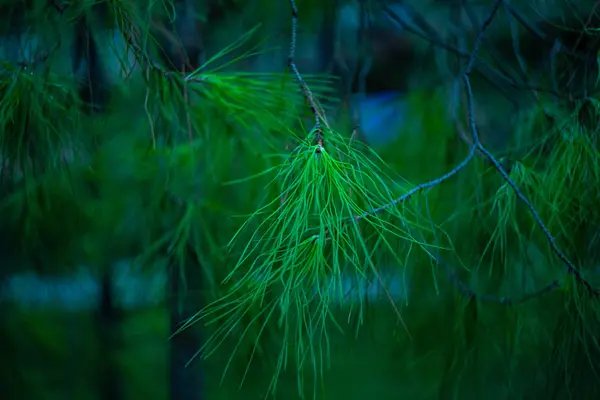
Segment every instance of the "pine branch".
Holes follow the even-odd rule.
[[[474,157],[476,151],[482,154],[494,167],[511,187],[518,198],[528,208],[536,223],[544,233],[553,252],[566,266],[569,273],[575,276],[576,280],[580,283],[594,296],[600,295],[600,290],[593,288],[580,271],[559,247],[550,231],[542,220],[537,210],[513,181],[497,159],[481,143],[476,125],[474,114],[473,95],[470,78],[485,32],[493,20],[503,0],[496,0],[490,13],[483,24],[462,77],[466,92],[469,129],[472,137],[472,143],[467,157],[456,167],[451,171],[443,176],[428,182],[418,185],[407,193],[386,204],[361,215],[356,216],[352,219],[357,221],[370,215],[374,215],[409,199],[416,193],[440,184],[455,175],[467,165]],[[554,286],[553,282],[548,287]]]
[[[323,130],[321,125],[321,121],[326,122],[325,116],[318,106],[312,92],[299,72],[295,62],[295,55],[297,43],[298,8],[294,0],[289,0],[292,14],[292,27],[288,60],[288,65],[293,72],[300,85],[303,94],[308,104],[315,119],[315,125],[314,129],[316,142],[321,148],[323,145]]]
[[[529,200],[518,187],[501,164],[481,142],[477,128],[474,114],[473,93],[470,80],[485,33],[492,22],[504,0],[496,0],[490,12],[484,21],[469,57],[467,65],[462,75],[462,80],[466,92],[468,125],[472,137],[469,152],[465,159],[449,172],[435,179],[418,185],[406,193],[388,203],[364,213],[347,219],[346,222],[356,222],[369,216],[378,214],[408,200],[416,194],[434,187],[443,183],[457,174],[469,164],[477,152],[487,159],[509,185],[518,198],[527,208],[549,243],[553,252],[566,266],[569,273],[575,276],[576,280],[586,288],[590,294],[596,296],[600,295],[600,290],[594,288],[583,276],[581,272],[558,246],[555,239],[541,218],[537,210]],[[288,63],[300,85],[316,121],[315,127],[317,144],[323,145],[322,131],[320,121],[324,118],[320,113],[315,100],[308,86],[299,72],[294,62],[297,34],[298,10],[294,0],[289,0],[292,10],[292,33]],[[469,291],[461,282],[451,278],[464,293],[470,293],[470,297],[475,297],[474,293]],[[545,293],[558,286],[559,282],[555,281],[546,286],[541,293]],[[503,303],[516,303],[507,299],[497,298]],[[527,299],[538,296],[534,294],[524,296]],[[516,302],[523,302],[523,298]]]
[[[483,78],[500,92],[510,101],[514,103],[514,99],[509,96],[505,89],[506,85],[519,91],[529,91],[547,93],[559,98],[574,100],[582,99],[587,96],[573,93],[563,94],[555,88],[538,85],[525,81],[517,82],[514,77],[492,67],[484,60],[479,57],[477,68]],[[469,58],[471,53],[445,41],[432,27],[425,23],[425,19],[412,8],[408,9],[411,20],[417,24],[418,28],[405,21],[394,12],[389,6],[385,5],[382,9],[386,15],[403,29],[437,47],[465,59]],[[504,2],[507,12],[531,34],[545,42],[554,44],[553,52],[563,54],[580,61],[594,61],[596,54],[583,54],[569,49],[556,37],[545,34],[529,21],[511,5]]]

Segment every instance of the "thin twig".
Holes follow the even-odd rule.
[[[581,42],[582,41],[586,31],[590,28],[590,25],[596,13],[598,8],[600,5],[600,0],[597,0],[594,4],[594,5],[582,30],[576,42],[573,47],[572,52],[576,52]]]
[[[315,125],[314,129],[315,135],[315,140],[319,146],[323,146],[323,130],[321,125],[321,121],[324,120],[324,116],[322,115],[311,91],[297,68],[295,61],[295,55],[297,43],[298,10],[296,5],[295,0],[289,0],[292,14],[292,27],[288,60],[288,65],[293,72],[300,85],[303,94],[311,110],[315,119]]]
[[[562,94],[551,88],[533,84],[529,82],[517,82],[513,77],[493,68],[484,60],[479,57],[477,68],[482,77],[492,85],[510,101],[514,103],[514,99],[509,96],[505,88],[508,87],[521,91],[532,91],[548,93],[560,98],[573,99],[582,99],[584,95],[567,94],[569,95]],[[391,20],[408,32],[438,47],[463,58],[469,58],[471,53],[444,41],[439,34],[430,32],[436,32],[430,27],[426,28],[426,34],[405,21],[394,12],[389,6],[385,5],[382,10]],[[590,60],[595,61],[595,53],[593,56],[580,54],[565,47],[557,38],[551,37],[545,34],[529,21],[509,4],[505,6],[512,16],[532,34],[545,42],[556,43],[558,47],[559,52],[579,60]],[[412,19],[424,19],[416,11],[412,10],[411,15]],[[419,27],[423,30],[422,23],[418,23]]]
[[[478,58],[478,69],[482,77],[493,86],[508,100],[516,105],[516,101],[507,92],[506,87],[514,88],[518,90],[522,90],[522,85],[516,82],[513,77],[505,75],[500,71],[492,67],[484,59]],[[433,36],[424,33],[420,31],[404,21],[393,12],[388,6],[384,6],[383,10],[389,18],[410,33],[425,40],[435,46],[443,49],[462,58],[468,59],[472,53],[457,47],[444,41],[437,33]]]
[[[365,4],[365,0],[360,0],[360,22],[357,34],[357,44],[358,50],[356,56],[357,58],[356,63],[357,67],[352,76],[349,83],[350,87],[348,98],[349,109],[352,115],[354,128],[352,137],[359,137],[365,144],[367,141],[361,127],[360,108],[360,104],[366,96],[366,79],[371,70],[373,63],[373,52],[372,48],[373,40],[372,25],[371,16]],[[351,89],[356,79],[358,85],[357,92],[353,98]]]
[[[348,219],[356,221],[365,218],[369,216],[378,214],[386,210],[410,199],[415,194],[424,190],[429,189],[442,183],[449,179],[455,175],[468,165],[470,161],[474,158],[476,147],[472,145],[466,158],[451,171],[440,177],[424,183],[420,184],[413,188],[403,195],[386,204]]]

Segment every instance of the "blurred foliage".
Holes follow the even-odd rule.
[[[480,156],[446,182],[396,202],[421,183],[444,175],[465,157],[469,149],[457,131],[463,129],[448,111],[444,90],[419,89],[407,96],[408,118],[395,142],[376,152],[360,141],[347,121],[322,121],[323,129],[313,128],[314,118],[293,74],[236,72],[227,68],[264,52],[256,25],[267,10],[275,15],[282,6],[273,2],[254,2],[247,32],[187,75],[169,70],[156,59],[158,45],[145,14],[173,12],[169,2],[136,4],[110,0],[106,18],[128,41],[120,61],[133,57],[136,67],[123,64],[122,76],[133,75],[116,88],[104,114],[90,113],[75,94],[81,81],[45,59],[43,69],[5,63],[0,74],[0,156],[3,166],[0,206],[3,252],[20,262],[3,274],[32,269],[44,274],[68,274],[83,263],[100,276],[105,266],[125,257],[134,257],[136,266],[152,272],[158,261],[167,261],[186,278],[190,250],[207,283],[203,299],[208,306],[183,325],[204,324],[205,346],[190,356],[192,368],[198,368],[207,383],[207,398],[263,398],[276,392],[280,397],[414,399],[598,398],[599,394],[598,300],[577,277],[566,272],[532,214],[493,165]],[[600,285],[598,249],[600,155],[596,122],[600,110],[596,99],[577,104],[542,94],[529,112],[517,115],[516,133],[502,156],[511,179],[529,199],[563,251],[592,286]],[[94,397],[86,387],[97,372],[91,367],[99,356],[91,346],[95,327],[87,316],[26,312],[7,304],[2,333],[12,363],[5,376],[14,381],[14,398],[64,398],[63,391],[68,385],[74,398]],[[126,316],[123,349],[118,364],[128,388],[127,398],[166,398],[168,311],[161,307]],[[369,300],[363,284],[373,285],[389,272],[401,277],[407,297],[399,300],[383,292],[384,301]],[[319,104],[335,105],[332,77],[302,75]],[[91,0],[68,10],[61,21],[67,25],[93,11]],[[319,11],[330,3],[299,1],[300,19]],[[537,296],[527,296],[558,279],[561,283]],[[62,370],[37,363],[44,358],[68,367]],[[510,305],[506,299],[526,299]]]

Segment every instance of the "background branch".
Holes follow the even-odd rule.
[[[592,287],[579,270],[559,247],[551,233],[542,220],[537,210],[522,192],[508,174],[501,164],[482,144],[479,137],[474,114],[473,94],[470,79],[484,35],[504,0],[496,0],[491,11],[485,20],[478,35],[464,72],[461,76],[466,92],[468,123],[472,138],[472,142],[467,156],[456,168],[444,175],[431,181],[418,185],[403,195],[384,205],[350,219],[356,221],[371,215],[377,214],[408,200],[415,194],[440,184],[457,174],[473,159],[476,152],[482,154],[494,167],[511,187],[518,198],[528,209],[533,218],[544,234],[554,253],[566,266],[569,273],[575,276],[576,280],[582,284],[594,296],[600,295],[600,291]],[[554,287],[554,282],[547,287]]]

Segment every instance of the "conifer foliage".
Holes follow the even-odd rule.
[[[467,51],[445,45],[460,58],[452,86],[456,96],[449,113],[444,113],[446,98],[431,90],[409,97],[414,117],[419,135],[400,134],[392,150],[370,148],[362,139],[359,126],[345,123],[335,110],[338,85],[331,76],[306,74],[297,67],[298,33],[305,7],[318,7],[311,1],[285,0],[290,22],[288,69],[273,73],[243,71],[237,66],[267,51],[261,43],[261,26],[257,24],[213,55],[204,50],[209,37],[194,37],[194,52],[169,26],[191,10],[169,0],[146,2],[115,0],[60,3],[39,0],[2,6],[15,15],[4,37],[32,35],[1,67],[0,92],[1,226],[5,252],[42,274],[65,274],[82,263],[103,278],[116,260],[130,256],[148,272],[167,264],[172,282],[172,312],[185,319],[173,329],[173,340],[199,326],[203,342],[189,354],[189,366],[201,361],[219,366],[219,373],[202,377],[220,383],[261,386],[261,396],[342,398],[350,393],[369,393],[333,381],[354,348],[378,349],[387,359],[358,358],[364,387],[374,378],[365,369],[387,374],[385,398],[594,398],[600,395],[598,338],[600,279],[598,275],[600,172],[595,84],[580,93],[569,82],[590,53],[561,43],[557,34],[549,73],[540,80],[553,88],[525,88],[501,68],[489,68],[493,55],[489,34],[504,12],[514,24],[531,27],[519,12],[517,2],[491,1]],[[486,79],[505,89],[528,91],[536,96],[536,105],[518,115],[510,149],[500,156],[486,145],[478,115],[475,89]],[[589,21],[580,31],[587,47],[593,47],[595,31]],[[403,297],[391,290],[390,274],[401,281]],[[372,300],[369,290],[380,286],[384,303]],[[199,287],[201,300],[193,301],[182,292]],[[528,75],[514,39],[516,63]],[[390,12],[387,2],[380,2],[382,13]],[[404,25],[410,35],[419,25]]]

